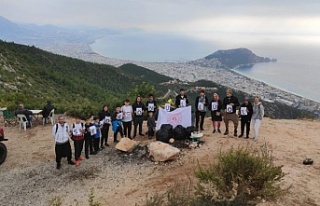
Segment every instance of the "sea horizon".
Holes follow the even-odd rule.
[[[313,101],[320,102],[320,91],[316,88],[320,88],[320,84],[317,77],[320,76],[320,68],[319,70],[320,61],[317,56],[320,52],[320,46],[312,46],[308,45],[303,47],[301,45],[271,44],[266,45],[248,45],[246,48],[250,49],[254,53],[259,56],[274,58],[278,60],[277,62],[263,63],[259,63],[247,68],[233,69],[236,72],[247,77],[284,91]],[[134,42],[130,37],[125,37],[126,41],[131,41],[131,44],[123,44],[121,36],[118,39],[112,38],[112,45],[107,46],[111,39],[105,38],[96,40],[90,47],[92,51],[108,58],[113,58],[125,61],[154,63],[161,62],[170,62],[177,63],[186,62],[202,58],[220,49],[217,45],[207,44],[203,47],[203,41],[196,50],[197,52],[185,50],[188,46],[181,48],[177,46],[173,52],[165,53],[166,44],[159,50],[145,46],[139,46],[146,42],[141,38]],[[142,52],[136,52],[129,59],[127,55],[131,53],[126,53],[122,56],[121,50],[121,45],[127,47],[133,47],[126,50],[139,50]],[[148,61],[142,54],[148,53],[150,57],[157,56],[157,61]],[[197,41],[189,43],[189,47],[196,47]],[[170,42],[170,38],[166,37],[165,43],[174,42],[176,36]],[[190,39],[182,39],[178,45],[184,42]],[[117,46],[117,41],[121,41],[119,48]],[[107,55],[112,53],[115,55]],[[179,52],[180,49],[184,52]]]

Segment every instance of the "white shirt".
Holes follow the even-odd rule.
[[[81,136],[83,133],[80,131],[82,130],[86,129],[85,128],[83,123],[77,123],[79,124],[75,123],[71,126],[73,126],[72,131],[73,135],[76,136]]]
[[[122,120],[124,122],[128,122],[132,121],[132,115],[133,109],[131,105],[125,106],[127,105],[123,105],[121,109],[121,110],[124,114],[124,116]]]
[[[70,128],[68,124],[66,123],[65,122],[62,126],[59,122],[58,124],[55,124],[52,129],[52,135],[54,138],[56,143],[61,144],[65,143],[69,141],[69,134]],[[57,128],[58,126],[58,130]]]

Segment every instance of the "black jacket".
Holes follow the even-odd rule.
[[[176,108],[179,108],[180,104],[180,100],[186,99],[186,106],[189,105],[189,102],[186,94],[185,96],[184,94],[183,99],[180,94],[176,96],[175,105]]]
[[[100,111],[98,114],[100,122],[101,121],[105,119],[105,117],[111,117],[111,114],[108,109],[108,111],[101,110],[103,111]],[[103,124],[106,125],[108,124]]]
[[[203,96],[204,100],[205,98],[204,105],[204,110],[200,111],[201,112],[206,112],[207,108],[209,104],[207,96]],[[198,108],[199,101],[201,97],[202,96],[197,96],[195,102],[195,107],[196,111],[199,111]]]
[[[248,105],[243,104],[245,103],[241,104],[240,108],[241,110],[241,107],[246,107],[248,112],[247,115],[241,115],[241,111],[239,111],[239,116],[241,116],[241,118],[246,119],[251,119],[252,117],[253,111],[253,107],[250,101],[248,104]]]
[[[233,103],[234,105],[232,107],[233,111],[231,113],[236,113],[236,110],[237,108],[240,104],[238,98],[234,96],[230,96],[232,97],[225,97],[223,100],[223,109],[225,110],[227,109],[227,105]],[[227,112],[229,113],[231,112]]]
[[[218,104],[218,106],[217,110],[213,111],[216,112],[221,112],[222,108],[222,102],[223,101],[219,100],[217,102]],[[212,100],[208,106],[209,111],[213,112],[212,109],[212,103],[216,101]]]
[[[135,102],[132,106],[134,114],[134,116],[139,117],[143,116],[143,115],[145,108],[144,104],[141,102],[137,103],[139,102]],[[137,108],[142,108],[142,114],[141,115],[137,115],[136,112]]]

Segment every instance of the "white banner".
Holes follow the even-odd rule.
[[[192,120],[191,113],[191,106],[186,106],[188,107],[178,108],[173,111],[169,112],[162,108],[159,108],[158,121],[156,126],[156,130],[158,130],[160,129],[162,124],[169,124],[176,128],[177,125],[181,125],[186,128],[187,127],[192,126],[191,123],[192,125],[191,118]]]

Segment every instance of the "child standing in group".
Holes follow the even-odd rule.
[[[103,126],[101,130],[101,147],[103,150],[104,146],[109,146],[108,142],[108,138],[109,128],[111,124],[111,114],[109,110],[107,105],[103,105],[102,111],[98,114],[100,122],[101,121],[103,121]]]
[[[124,136],[130,138],[131,140],[131,135],[132,123],[133,117],[132,119],[133,110],[132,106],[130,104],[130,100],[128,99],[126,99],[123,106],[121,108],[122,114],[123,112],[123,117],[122,121],[124,129]]]
[[[115,109],[115,111],[112,116],[112,129],[114,133],[114,141],[115,143],[120,142],[117,139],[117,135],[119,132],[122,138],[123,138],[122,122],[123,116],[123,112],[122,114],[120,105],[117,105]]]
[[[71,130],[72,136],[72,140],[74,141],[75,159],[75,164],[77,167],[80,163],[80,160],[82,160],[84,159],[81,155],[83,149],[84,141],[84,135],[85,129],[84,125],[79,117],[76,117],[75,122],[72,127],[72,132]]]
[[[98,153],[99,149],[99,146],[101,134],[101,126],[100,122],[99,117],[97,117],[97,116],[93,118],[94,122],[93,123],[96,129],[96,133],[95,133],[93,142],[94,148],[94,152],[97,153]]]
[[[154,133],[156,126],[156,121],[154,115],[154,113],[150,111],[148,114],[147,124],[148,130],[148,138],[151,139],[152,139],[153,135],[154,137]]]
[[[94,154],[93,150],[93,146],[92,142],[94,133],[93,128],[95,128],[95,127],[92,122],[91,117],[87,119],[85,125],[84,139],[85,141],[85,155],[86,159],[89,159],[89,152],[90,150],[90,154]]]

